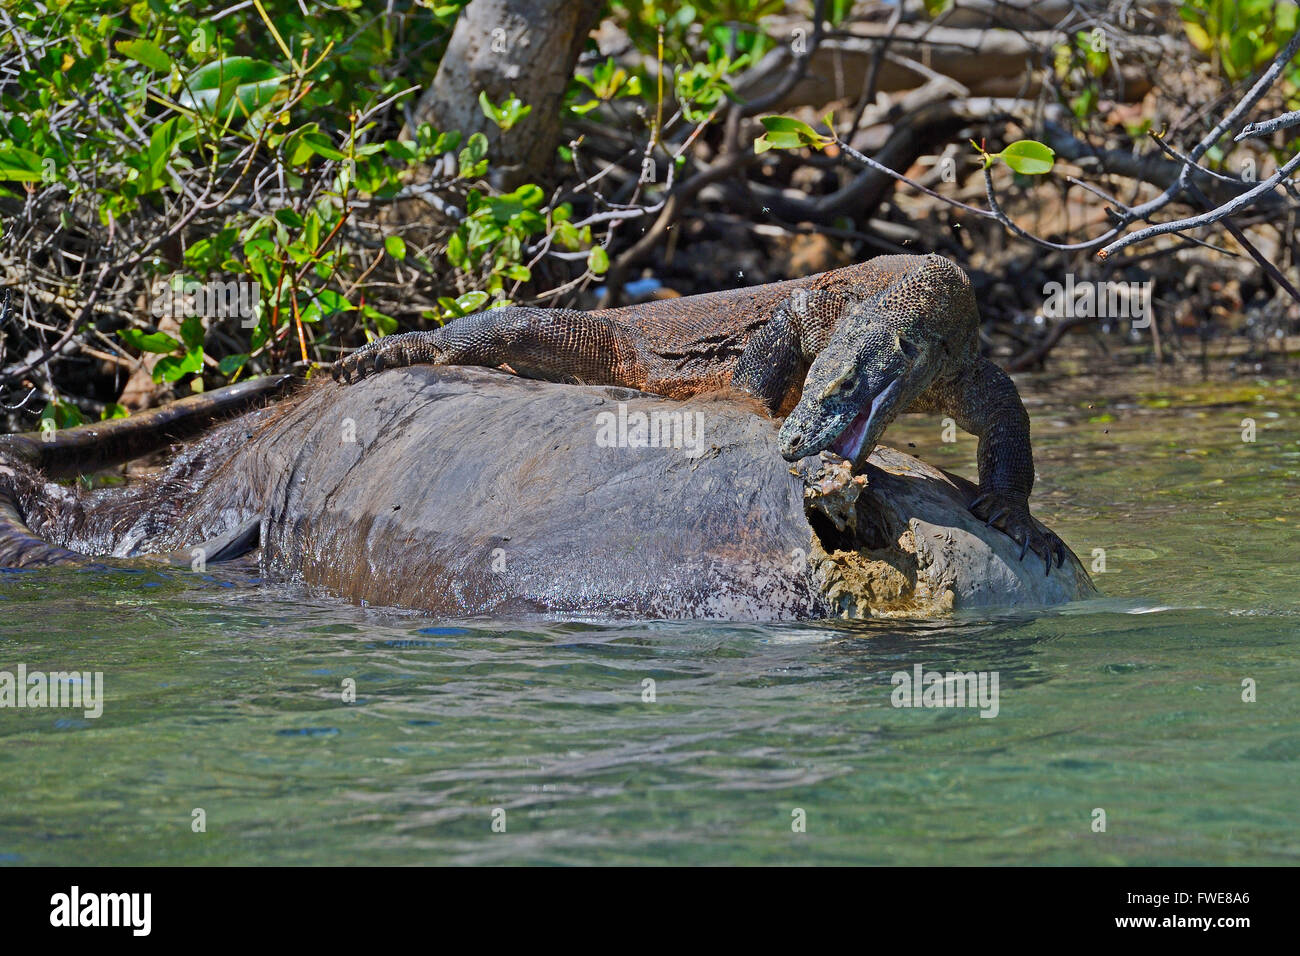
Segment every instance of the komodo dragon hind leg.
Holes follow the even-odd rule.
[[[467,365],[495,368],[506,365],[523,377],[555,381],[637,386],[638,365],[636,344],[609,318],[577,311],[510,307],[466,315],[439,329],[411,332],[382,338],[363,347],[335,363],[332,369],[333,378],[349,383],[386,369],[420,364]]]

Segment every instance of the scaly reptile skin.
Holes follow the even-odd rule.
[[[1054,559],[1063,566],[1066,550],[1059,538],[1031,517],[1027,503],[1034,479],[1028,417],[1011,378],[977,352],[979,317],[968,277],[955,263],[939,256],[888,256],[801,279],[591,312],[511,307],[464,316],[441,328],[385,337],[335,363],[333,377],[349,382],[386,368],[420,364],[506,366],[521,376],[548,380],[625,386],[678,399],[731,387],[759,397],[774,414],[786,414],[780,435],[783,456],[792,461],[830,449],[860,466],[894,417],[907,410],[951,416],[960,427],[978,436],[979,495],[969,504],[974,514],[1022,544],[1021,559],[1031,550],[1042,557],[1049,572]]]

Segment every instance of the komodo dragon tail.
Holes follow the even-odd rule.
[[[203,430],[216,419],[245,409],[256,401],[281,389],[291,378],[290,374],[258,378],[186,398],[161,408],[122,419],[81,425],[57,432],[0,435],[0,568],[35,567],[88,562],[90,557],[49,544],[30,531],[19,504],[16,483],[19,469],[39,471],[48,477],[66,477],[110,467],[144,455]]]

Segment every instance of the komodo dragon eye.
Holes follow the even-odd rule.
[[[859,379],[852,377],[852,368],[827,383],[819,397],[819,401],[825,401],[834,396],[851,394],[858,384]]]

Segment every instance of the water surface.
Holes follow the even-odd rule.
[[[352,606],[289,586],[257,586],[236,575],[72,570],[0,573],[0,669],[103,671],[106,702],[97,720],[70,710],[0,710],[0,862],[14,864],[787,863],[1296,863],[1300,771],[1299,382],[1267,378],[1213,382],[1127,373],[1114,377],[1022,382],[1033,419],[1039,477],[1034,507],[1091,566],[1104,597],[1041,614],[987,613],[942,621],[781,625],[454,621]],[[972,709],[895,709],[890,677],[918,663],[929,670],[997,672],[1001,707],[993,720]],[[892,428],[887,440],[953,470],[974,476],[974,438],[945,443],[939,421],[913,416]],[[1106,811],[1106,832],[1093,832],[1094,810]],[[1243,681],[1255,682],[1257,701],[1243,702]],[[1255,442],[1243,441],[1243,420],[1255,423]],[[201,808],[207,832],[193,832]]]

